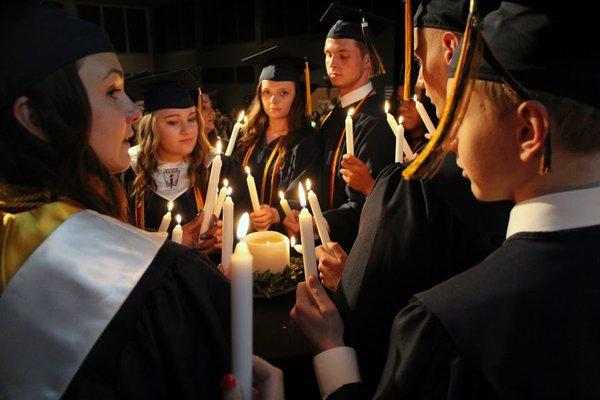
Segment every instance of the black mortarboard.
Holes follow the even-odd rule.
[[[97,25],[69,16],[64,11],[53,8],[33,5],[26,1],[23,6],[10,6],[2,11],[4,15],[0,18],[0,51],[2,55],[0,63],[0,109],[10,106],[17,97],[42,80],[65,65],[92,54],[116,51],[105,32]]]
[[[503,1],[499,9],[486,17],[482,33],[486,46],[477,74],[478,79],[500,82],[507,82],[506,72],[513,83],[526,89],[537,90],[569,98],[600,108],[600,47],[585,42],[585,38],[590,38],[592,22],[583,15],[575,15],[564,7],[548,2],[537,3],[533,6],[526,1],[514,2]],[[456,67],[452,62],[449,73],[453,73]],[[557,43],[563,43],[557,47]]]
[[[254,65],[262,68],[259,78],[259,82],[263,80],[280,81],[291,81],[300,83],[304,81],[306,87],[307,105],[307,113],[312,112],[312,100],[310,93],[319,86],[311,84],[310,79],[310,67],[317,70],[322,66],[309,63],[307,58],[298,56],[287,50],[284,45],[277,45],[242,59],[242,62]],[[300,79],[303,73],[304,80]]]
[[[469,0],[422,0],[415,14],[413,21],[414,26],[419,28],[426,27],[461,32],[465,29],[467,18],[469,11]],[[480,15],[484,16],[488,13],[498,8],[500,0],[484,0],[479,2],[478,6]]]
[[[343,5],[338,2],[332,2],[320,19],[320,23],[334,23],[327,34],[327,38],[338,39],[352,39],[365,44],[369,53],[372,63],[373,71],[372,75],[376,76],[385,74],[385,68],[383,61],[374,44],[373,33],[383,28],[384,26],[395,25],[394,21],[382,17],[362,10],[349,7]]]
[[[128,96],[133,102],[142,101],[144,93],[141,87],[134,84],[137,80],[151,76],[150,72],[146,70],[130,75],[125,78],[125,90]]]
[[[146,112],[151,112],[162,109],[171,108],[183,109],[196,106],[190,94],[190,90],[198,88],[198,83],[192,74],[187,70],[176,71],[153,75],[135,80],[131,84],[132,90],[142,90],[144,99],[144,108]]]

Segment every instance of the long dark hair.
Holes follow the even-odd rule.
[[[24,94],[29,100],[29,104],[32,111],[32,121],[44,134],[47,140],[39,139],[20,124],[15,118],[11,107],[7,107],[1,114],[0,143],[0,180],[9,184],[31,187],[41,191],[49,191],[51,199],[67,198],[79,203],[85,207],[128,222],[126,195],[120,181],[102,164],[89,144],[89,133],[92,116],[91,108],[86,90],[78,74],[78,63],[74,62],[64,66],[30,88]]]
[[[248,120],[246,127],[236,149],[236,153],[242,158],[248,148],[257,142],[266,131],[269,123],[269,119],[262,105],[261,98],[261,94],[262,80],[257,86],[255,95],[247,112]],[[285,149],[294,143],[298,140],[297,136],[301,128],[307,126],[308,122],[305,115],[305,97],[304,88],[297,82],[295,82],[295,95],[287,119],[289,131],[285,137],[283,143]]]

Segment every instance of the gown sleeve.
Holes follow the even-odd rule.
[[[206,257],[167,240],[124,304],[95,344],[69,386],[63,398],[109,399],[136,398],[152,399],[167,398],[190,399],[216,399],[221,397],[219,382],[223,375],[230,371],[230,350],[229,283],[214,268]]]

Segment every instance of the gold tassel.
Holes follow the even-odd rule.
[[[403,100],[406,101],[411,99],[411,75],[413,51],[413,22],[411,0],[405,0],[405,38],[404,61],[404,77]]]
[[[308,60],[305,60],[305,66],[304,71],[305,79],[306,101],[306,115],[310,118],[312,115],[312,101],[311,88],[310,71],[309,64]]]

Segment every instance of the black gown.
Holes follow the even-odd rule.
[[[336,160],[335,154],[337,146],[345,126],[345,119],[351,106],[356,108],[358,102],[345,108],[337,105],[323,124],[321,132],[324,159],[321,168],[319,197],[324,216],[329,225],[331,240],[339,243],[348,253],[357,235],[360,213],[365,200],[365,196],[349,187],[343,179],[340,173],[342,156],[346,153],[346,145],[342,144],[342,148]],[[383,99],[376,94],[367,98],[360,110],[355,115],[353,125],[355,155],[367,165],[372,176],[376,177],[384,167],[394,162],[395,135],[387,123],[383,106]],[[333,184],[333,203],[329,204],[329,194],[332,163],[338,167]]]
[[[480,203],[471,194],[469,182],[463,178],[451,156],[444,164],[441,172],[431,181],[415,180],[407,181],[402,178],[403,164],[397,163],[385,168],[379,176],[366,202],[361,216],[357,243],[349,254],[340,284],[334,298],[345,324],[345,342],[356,350],[365,390],[373,395],[385,364],[390,328],[398,311],[402,309],[413,295],[429,288],[475,265],[501,245],[506,229],[511,203]],[[488,226],[480,228],[474,221],[484,220]]]
[[[600,398],[600,323],[596,317],[600,312],[600,250],[600,225],[590,227],[550,232],[523,232],[513,235],[495,252],[477,266],[425,292],[415,295],[416,299],[398,315],[393,324],[386,366],[377,391],[375,399],[461,399]],[[368,399],[362,384],[350,384],[338,389],[329,399]]]
[[[306,124],[296,133],[288,138],[282,136],[280,146],[286,148],[275,182],[277,187],[271,187],[275,166],[276,155],[273,159],[266,174],[267,180],[265,187],[264,196],[261,196],[261,188],[263,181],[263,173],[270,157],[277,144],[278,139],[266,144],[265,134],[263,134],[248,158],[247,164],[254,177],[260,204],[267,204],[278,209],[281,219],[286,217],[280,206],[278,192],[282,190],[292,209],[298,209],[298,184],[310,178],[312,182],[317,182],[319,165],[321,158],[321,150],[319,137],[316,130]],[[245,173],[243,179],[237,185],[247,185]],[[240,162],[245,157],[242,153]]]
[[[219,384],[223,374],[230,372],[230,291],[228,281],[217,272],[206,257],[167,240],[140,280],[93,347],[74,377],[64,395],[64,399],[218,399],[222,396]]]

